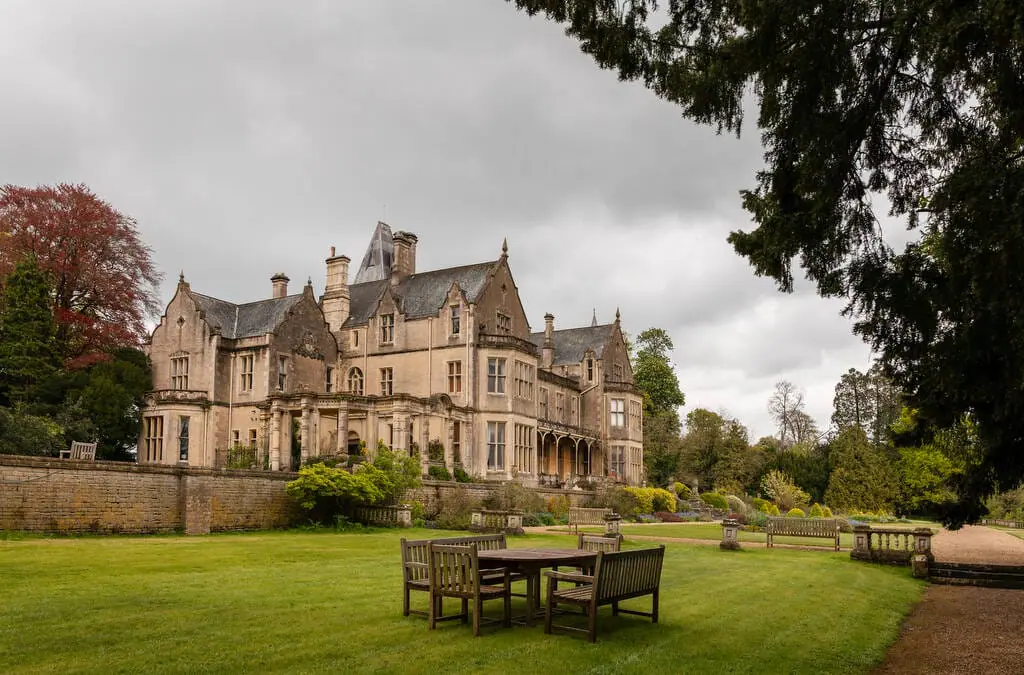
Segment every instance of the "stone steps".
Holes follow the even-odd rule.
[[[930,580],[934,583],[952,585],[969,585],[996,588],[1019,589],[1024,590],[1024,566],[935,562],[930,567],[929,572]]]

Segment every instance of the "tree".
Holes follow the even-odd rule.
[[[52,309],[51,288],[48,276],[38,266],[34,257],[30,254],[18,264],[7,278],[0,314],[0,406],[33,401],[40,383],[47,380],[55,374],[59,366],[55,340],[56,330]]]
[[[862,429],[855,427],[846,427],[833,441],[830,454],[832,470],[825,496],[826,504],[848,510],[862,509],[891,511],[897,501],[899,488],[899,478],[895,467],[883,450],[873,446]]]
[[[617,70],[621,80],[640,80],[658,96],[679,105],[687,118],[740,134],[747,92],[756,95],[766,167],[757,173],[757,186],[741,195],[757,227],[729,235],[736,252],[750,260],[756,274],[773,278],[782,292],[792,292],[795,260],[822,296],[845,298],[857,332],[878,352],[885,371],[934,429],[946,428],[971,414],[978,429],[982,460],[959,479],[960,506],[947,517],[953,527],[983,515],[982,498],[996,489],[1014,487],[1024,476],[1024,393],[1020,383],[1024,365],[1024,306],[1016,300],[1024,283],[1024,107],[1024,70],[1019,63],[1024,44],[1024,4],[1011,2],[959,3],[943,0],[745,3],[726,0],[670,3],[657,14],[657,0],[509,0],[532,15],[541,12],[561,23],[601,67]],[[876,206],[920,235],[897,249],[887,243]]]
[[[792,479],[787,475],[777,470],[772,470],[762,478],[761,487],[764,494],[776,504],[780,510],[789,510],[795,507],[807,505],[810,501],[810,496],[793,483]]]
[[[686,415],[687,432],[682,441],[683,454],[682,465],[683,472],[694,477],[702,488],[731,493],[741,493],[744,487],[760,470],[763,455],[751,449],[748,438],[748,430],[736,419],[705,409],[697,408]]]
[[[769,400],[768,405],[769,413],[779,428],[779,442],[784,448],[797,441],[798,425],[806,426],[808,418],[805,413],[804,394],[793,383],[784,380],[776,383],[775,390]],[[806,432],[806,427],[800,430]],[[802,413],[804,418],[799,418]]]
[[[852,368],[843,375],[836,386],[833,403],[834,407],[832,422],[839,430],[852,425],[864,430],[874,444],[880,445],[889,440],[890,428],[898,419],[901,408],[901,393],[882,372],[876,363],[866,374]]]
[[[644,420],[644,458],[648,484],[656,486],[668,485],[669,479],[679,478],[681,474],[682,440],[679,435],[678,424],[669,415],[657,414]]]
[[[640,333],[636,341],[636,356],[635,385],[644,395],[645,416],[664,414],[674,417],[678,424],[678,408],[685,404],[685,396],[681,391],[677,377],[668,356],[674,347],[671,338],[664,329],[650,328]]]
[[[0,276],[7,274],[24,255],[33,254],[40,267],[51,275],[53,282],[53,311],[57,321],[57,344],[61,355],[74,366],[85,365],[103,357],[103,352],[119,347],[136,347],[147,334],[145,318],[160,315],[157,290],[161,277],[151,259],[151,251],[140,240],[134,220],[122,214],[82,185],[61,184],[34,188],[7,185],[0,188],[0,237],[5,241],[0,253]]]

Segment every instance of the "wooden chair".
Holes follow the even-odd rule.
[[[428,576],[430,592],[429,613],[429,628],[434,629],[438,621],[460,618],[464,624],[468,621],[469,601],[473,600],[473,636],[479,636],[482,619],[483,601],[497,599],[505,600],[502,623],[505,627],[511,626],[511,584],[509,571],[503,568],[503,584],[499,586],[482,584],[476,544],[465,546],[436,544],[431,542],[427,544]],[[440,616],[442,602],[445,597],[461,599],[461,613],[449,616]],[[489,570],[493,573],[499,570]]]
[[[561,629],[586,632],[590,642],[596,642],[596,619],[598,607],[611,604],[613,616],[622,613],[650,617],[654,624],[658,621],[660,579],[664,553],[664,544],[656,548],[610,553],[598,552],[593,575],[584,575],[555,572],[544,573],[549,579],[545,617],[545,633],[552,633],[552,614],[558,604],[572,604],[587,608],[588,626],[586,630],[568,626],[557,626]],[[620,601],[652,594],[652,609],[650,613],[618,608]],[[583,583],[573,588],[557,589],[557,580]]]
[[[582,550],[608,553],[620,551],[621,537],[606,537],[594,535],[578,534],[578,548]],[[589,575],[593,575],[593,568],[585,567],[577,569],[579,574]]]
[[[97,443],[88,443],[73,441],[69,450],[60,450],[60,459],[66,459],[88,461],[95,461]]]

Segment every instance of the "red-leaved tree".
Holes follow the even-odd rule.
[[[54,286],[54,310],[58,325],[59,348],[69,367],[85,366],[104,358],[104,353],[114,348],[138,346],[147,333],[145,318],[159,316],[158,288],[161,278],[151,259],[151,250],[141,242],[134,219],[122,214],[83,185],[61,184],[31,188],[9,185],[0,188],[0,278],[4,278],[27,253],[34,253],[39,267],[51,273]]]

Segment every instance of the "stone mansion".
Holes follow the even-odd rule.
[[[632,484],[643,483],[642,398],[635,386],[617,310],[614,323],[555,330],[553,315],[547,313],[543,331],[532,334],[509,264],[506,244],[497,260],[432,271],[416,270],[417,237],[379,223],[353,283],[349,280],[349,258],[330,249],[324,294],[317,300],[310,282],[297,294],[288,294],[289,279],[281,273],[272,277],[270,298],[237,304],[195,292],[182,274],[175,293],[146,347],[153,367],[153,389],[146,397],[138,450],[138,462],[212,467],[237,466],[240,449],[256,468],[295,470],[309,457],[371,454],[379,442],[420,458],[425,475],[432,464],[463,470],[479,479],[505,480],[516,477],[528,484],[572,485],[599,477]]]

